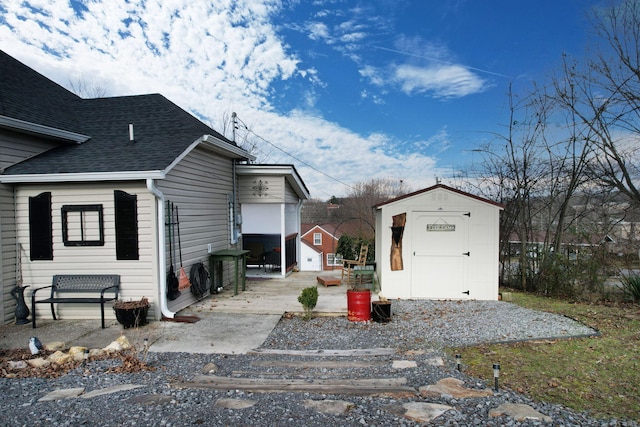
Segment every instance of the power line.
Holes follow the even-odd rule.
[[[261,140],[265,142],[286,155],[292,158],[308,167],[330,179],[335,181],[353,190],[352,186],[338,179],[333,177],[301,159],[294,155],[289,153],[256,133],[252,130],[235,114],[235,119],[241,122],[245,130]],[[236,126],[235,122],[232,126]]]
[[[500,73],[495,72],[461,64],[454,64],[453,62],[439,59],[435,57],[431,56],[422,55],[410,52],[387,48],[379,46],[372,46],[373,48],[386,51],[403,55],[415,57],[448,65],[458,65],[461,67],[471,70],[487,74],[505,78],[511,79],[511,77]]]

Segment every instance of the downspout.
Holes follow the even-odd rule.
[[[156,187],[153,179],[147,179],[146,184],[148,191],[155,196],[156,201],[157,219],[158,251],[157,255],[159,270],[160,293],[159,298],[161,313],[163,317],[172,319],[176,314],[168,309],[166,295],[167,291],[166,274],[166,263],[164,251],[166,235],[165,237],[164,198],[163,193]]]
[[[237,223],[238,217],[237,190],[237,186],[236,159],[232,159],[232,182],[233,190],[232,188],[233,206],[233,217],[231,220],[233,225],[231,240],[232,244],[238,244],[240,235],[239,231],[241,226]]]
[[[286,256],[286,203],[281,203],[280,224],[280,243],[281,249],[280,254],[281,262],[280,260],[281,270],[281,275],[285,277],[287,273]]]
[[[301,251],[301,213],[303,202],[302,198],[298,202],[296,217],[297,236],[296,247],[296,263],[299,270],[301,270],[302,264],[301,260],[302,256]]]

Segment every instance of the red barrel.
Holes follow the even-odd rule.
[[[358,321],[369,321],[371,318],[371,290],[347,290],[348,320],[357,322]]]

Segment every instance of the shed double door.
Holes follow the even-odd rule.
[[[418,211],[412,213],[411,222],[412,236],[411,297],[418,298],[447,299],[464,299],[470,297],[468,285],[469,281],[468,268],[470,255],[468,247],[468,234],[469,212],[432,212]]]

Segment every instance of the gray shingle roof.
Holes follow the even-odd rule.
[[[80,126],[71,109],[73,104],[81,98],[16,60],[4,52],[0,50],[0,101],[0,115],[74,132],[80,132]]]
[[[87,135],[91,138],[82,144],[63,144],[47,152],[7,168],[5,174],[44,174],[164,170],[197,139],[204,135],[212,135],[234,146],[235,144],[161,95],[157,94],[91,99],[82,99],[0,51],[0,67],[3,77],[0,82],[0,115]],[[129,123],[134,125],[135,142],[129,142]]]

